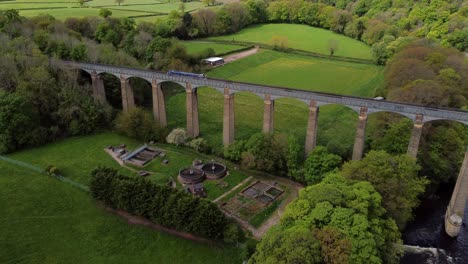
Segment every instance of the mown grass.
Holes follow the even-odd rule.
[[[165,150],[166,158],[157,157],[142,169],[134,166],[129,166],[132,170],[122,167],[104,151],[105,146],[126,144],[128,149],[132,150],[144,143],[110,132],[87,136],[70,138],[36,148],[18,152],[8,155],[8,157],[34,165],[41,168],[44,168],[49,165],[55,165],[60,171],[61,175],[81,184],[88,185],[91,171],[98,166],[104,166],[116,168],[123,174],[137,177],[135,171],[146,170],[154,173],[147,177],[150,180],[159,184],[165,184],[171,179],[177,182],[177,176],[180,169],[186,167],[190,167],[193,160],[200,159],[207,161],[215,158],[214,157],[200,154],[188,149],[184,150],[184,147],[173,147],[169,145],[156,145]],[[221,180],[227,182],[229,187],[223,188],[217,187],[217,181],[205,181],[204,184],[208,194],[208,199],[215,199],[242,181],[247,176],[243,173],[235,170],[230,166],[230,175]],[[163,159],[169,160],[169,164],[165,165],[161,164]],[[179,188],[183,187],[177,183]]]
[[[200,41],[184,41],[183,44],[186,48],[188,53],[191,54],[196,54],[201,52],[209,48],[212,48],[215,52],[215,54],[224,54],[238,50],[244,48],[244,46],[227,44],[223,44],[210,42]]]
[[[354,39],[333,32],[328,30],[313,27],[305,25],[291,24],[264,24],[262,25],[255,25],[242,30],[240,32],[230,35],[208,38],[208,40],[240,41],[245,42],[267,44],[272,44],[272,38],[277,37],[283,37],[287,39],[287,47],[326,55],[330,55],[328,40],[333,39],[337,41],[337,49],[334,55],[339,56],[363,59],[372,59],[371,48],[363,43]]]
[[[134,17],[137,22],[142,21],[153,21],[164,17],[173,10],[178,10],[182,1],[167,1],[145,0],[138,0],[126,1],[119,6],[112,0],[93,0],[86,2],[84,7],[80,8],[77,1],[69,0],[40,0],[36,1],[28,0],[16,0],[14,1],[8,1],[0,2],[0,10],[15,9],[20,10],[20,15],[28,17],[36,16],[40,14],[48,14],[53,16],[58,19],[64,19],[72,17],[98,16],[100,9],[104,8],[111,9],[113,17]],[[190,12],[204,7],[203,3],[197,1],[185,3],[185,10]]]
[[[186,240],[138,226],[129,225],[125,221],[98,208],[88,193],[84,192],[53,178],[26,170],[0,161],[0,263],[135,263],[241,263],[240,252],[237,248],[222,246],[211,246]]]
[[[374,96],[374,92],[382,83],[382,67],[371,65],[332,61],[270,51],[264,51],[254,55],[228,64],[208,72],[208,76],[213,77],[248,82],[297,88],[307,90],[370,97]],[[354,141],[355,130],[357,122],[357,114],[352,110],[343,106],[335,105],[321,106],[319,117],[318,143],[328,147],[334,152],[343,156],[349,155]],[[214,89],[206,88],[199,88],[199,111],[201,136],[207,139],[210,144],[221,151],[222,135],[223,95]],[[304,102],[289,98],[280,98],[275,101],[274,131],[287,135],[294,135],[303,143],[305,139],[308,111],[308,107]],[[235,139],[246,139],[255,133],[261,132],[263,116],[263,99],[257,95],[251,93],[241,92],[235,94]],[[185,92],[180,88],[180,93],[166,97],[166,103],[169,127],[186,127]],[[177,88],[173,86],[164,91],[173,91]]]

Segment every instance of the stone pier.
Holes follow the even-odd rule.
[[[451,199],[445,215],[445,230],[448,235],[452,237],[456,237],[459,234],[462,223],[465,208],[468,197],[468,148],[465,152],[464,161],[463,161]]]
[[[153,106],[153,110],[154,118],[157,124],[161,127],[166,127],[167,125],[167,121],[165,104],[165,100],[161,85],[162,84],[158,84],[156,79],[153,79],[151,85],[152,83],[152,92]]]
[[[135,104],[133,90],[130,84],[130,79],[125,79],[124,75],[120,77],[121,83],[121,89],[122,103],[123,111],[127,111],[135,107]]]
[[[361,107],[360,110],[359,118],[356,133],[354,146],[353,151],[352,160],[358,160],[362,159],[363,154],[364,150],[365,139],[365,135],[367,120],[367,107]]]
[[[422,131],[423,125],[423,115],[420,114],[416,115],[416,116],[408,147],[407,152],[408,155],[414,158],[417,158],[418,150]]]
[[[234,94],[231,94],[230,90],[226,88],[224,90],[224,102],[223,123],[223,145],[226,147],[232,143],[233,143],[234,139]]]
[[[98,102],[105,103],[106,101],[106,97],[104,83],[102,76],[99,75],[94,72],[91,74],[92,84],[92,88],[93,98]]]
[[[268,95],[265,95],[264,104],[264,108],[263,127],[263,133],[267,134],[271,134],[273,133],[274,123],[274,100],[272,100],[271,95],[266,94]]]
[[[193,138],[195,138],[199,136],[199,122],[198,105],[198,101],[197,90],[192,88],[190,83],[186,83],[186,99],[187,129],[187,133],[188,137]]]
[[[317,142],[317,132],[318,122],[319,106],[318,108],[317,103],[315,100],[311,100],[309,105],[309,109],[308,120],[306,138],[305,147],[305,151],[306,155],[312,151],[315,147]]]

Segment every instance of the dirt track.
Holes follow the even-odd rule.
[[[241,52],[230,55],[225,57],[224,59],[225,63],[229,63],[252,55],[258,52],[259,47],[257,46],[254,47],[254,48]]]

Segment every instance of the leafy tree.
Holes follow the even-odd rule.
[[[116,128],[118,132],[130,137],[140,139],[146,141],[152,140],[154,136],[155,126],[154,122],[150,114],[143,109],[138,107],[135,107],[125,112],[121,112],[116,119]]]
[[[288,149],[286,155],[286,163],[288,172],[288,176],[294,179],[299,181],[303,181],[302,177],[301,176],[300,165],[302,158],[302,150],[301,146],[300,146],[297,138],[291,135],[288,138]]]
[[[350,161],[343,166],[342,174],[346,177],[352,179],[370,182],[382,196],[382,204],[389,214],[396,222],[399,228],[403,229],[408,221],[412,219],[412,210],[418,206],[419,202],[418,196],[424,192],[425,187],[428,183],[427,179],[419,177],[418,172],[421,168],[414,159],[405,154],[396,156],[393,156],[383,151],[370,151],[361,161]]]
[[[37,118],[31,105],[25,98],[14,93],[6,93],[0,92],[0,153],[4,153],[12,151],[25,146],[32,145],[30,142],[38,125]]]
[[[246,141],[244,140],[237,140],[235,141],[224,149],[224,157],[230,160],[235,161],[240,161],[242,157],[242,153],[246,150],[245,144],[246,146]]]
[[[328,264],[334,264],[349,263],[349,258],[351,251],[352,246],[350,241],[345,234],[341,233],[339,229],[334,227],[326,226],[324,228],[315,230],[314,235],[320,243],[321,250],[321,254],[323,259],[323,263]]]
[[[262,133],[258,133],[253,135],[247,142],[245,146],[247,151],[243,153],[243,164],[248,167],[255,168],[261,171],[273,172],[277,172],[284,171],[285,167],[285,155],[287,148],[287,143],[284,139],[277,135],[266,135]]]
[[[279,263],[308,263],[306,264],[322,263],[322,259],[320,253],[320,247],[319,243],[311,231],[304,227],[296,226],[284,230],[274,227],[268,231],[268,232],[257,246],[257,250],[256,251],[249,261],[250,264],[259,263],[266,263],[270,264]]]
[[[77,0],[78,5],[82,8],[82,6],[83,8],[86,2],[86,0]]]
[[[312,229],[321,229],[327,227],[337,228],[352,245],[349,263],[399,263],[399,257],[401,253],[401,246],[400,234],[394,220],[388,217],[385,210],[381,204],[382,200],[381,196],[369,182],[361,182],[349,180],[338,174],[329,174],[318,184],[307,187],[301,191],[298,199],[288,205],[280,223],[282,229],[300,226]]]
[[[408,145],[410,138],[413,122],[406,118],[397,118],[397,120],[390,118],[389,119],[387,114],[380,114],[377,118],[379,122],[379,127],[371,137],[371,149],[376,150],[383,150],[391,154],[402,154],[406,153]]]
[[[319,183],[323,178],[326,174],[338,168],[341,163],[341,157],[334,154],[330,153],[326,147],[320,146],[316,146],[309,154],[305,162],[304,167],[304,172],[305,180],[309,185]]]
[[[99,13],[99,17],[100,16],[104,18],[107,18],[111,16],[112,16],[112,11],[108,9],[102,8],[104,9],[100,9]]]

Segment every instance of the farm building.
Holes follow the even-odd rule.
[[[211,58],[204,59],[203,62],[207,64],[211,64],[209,65],[214,66],[224,64],[224,59],[220,57],[209,57]]]

